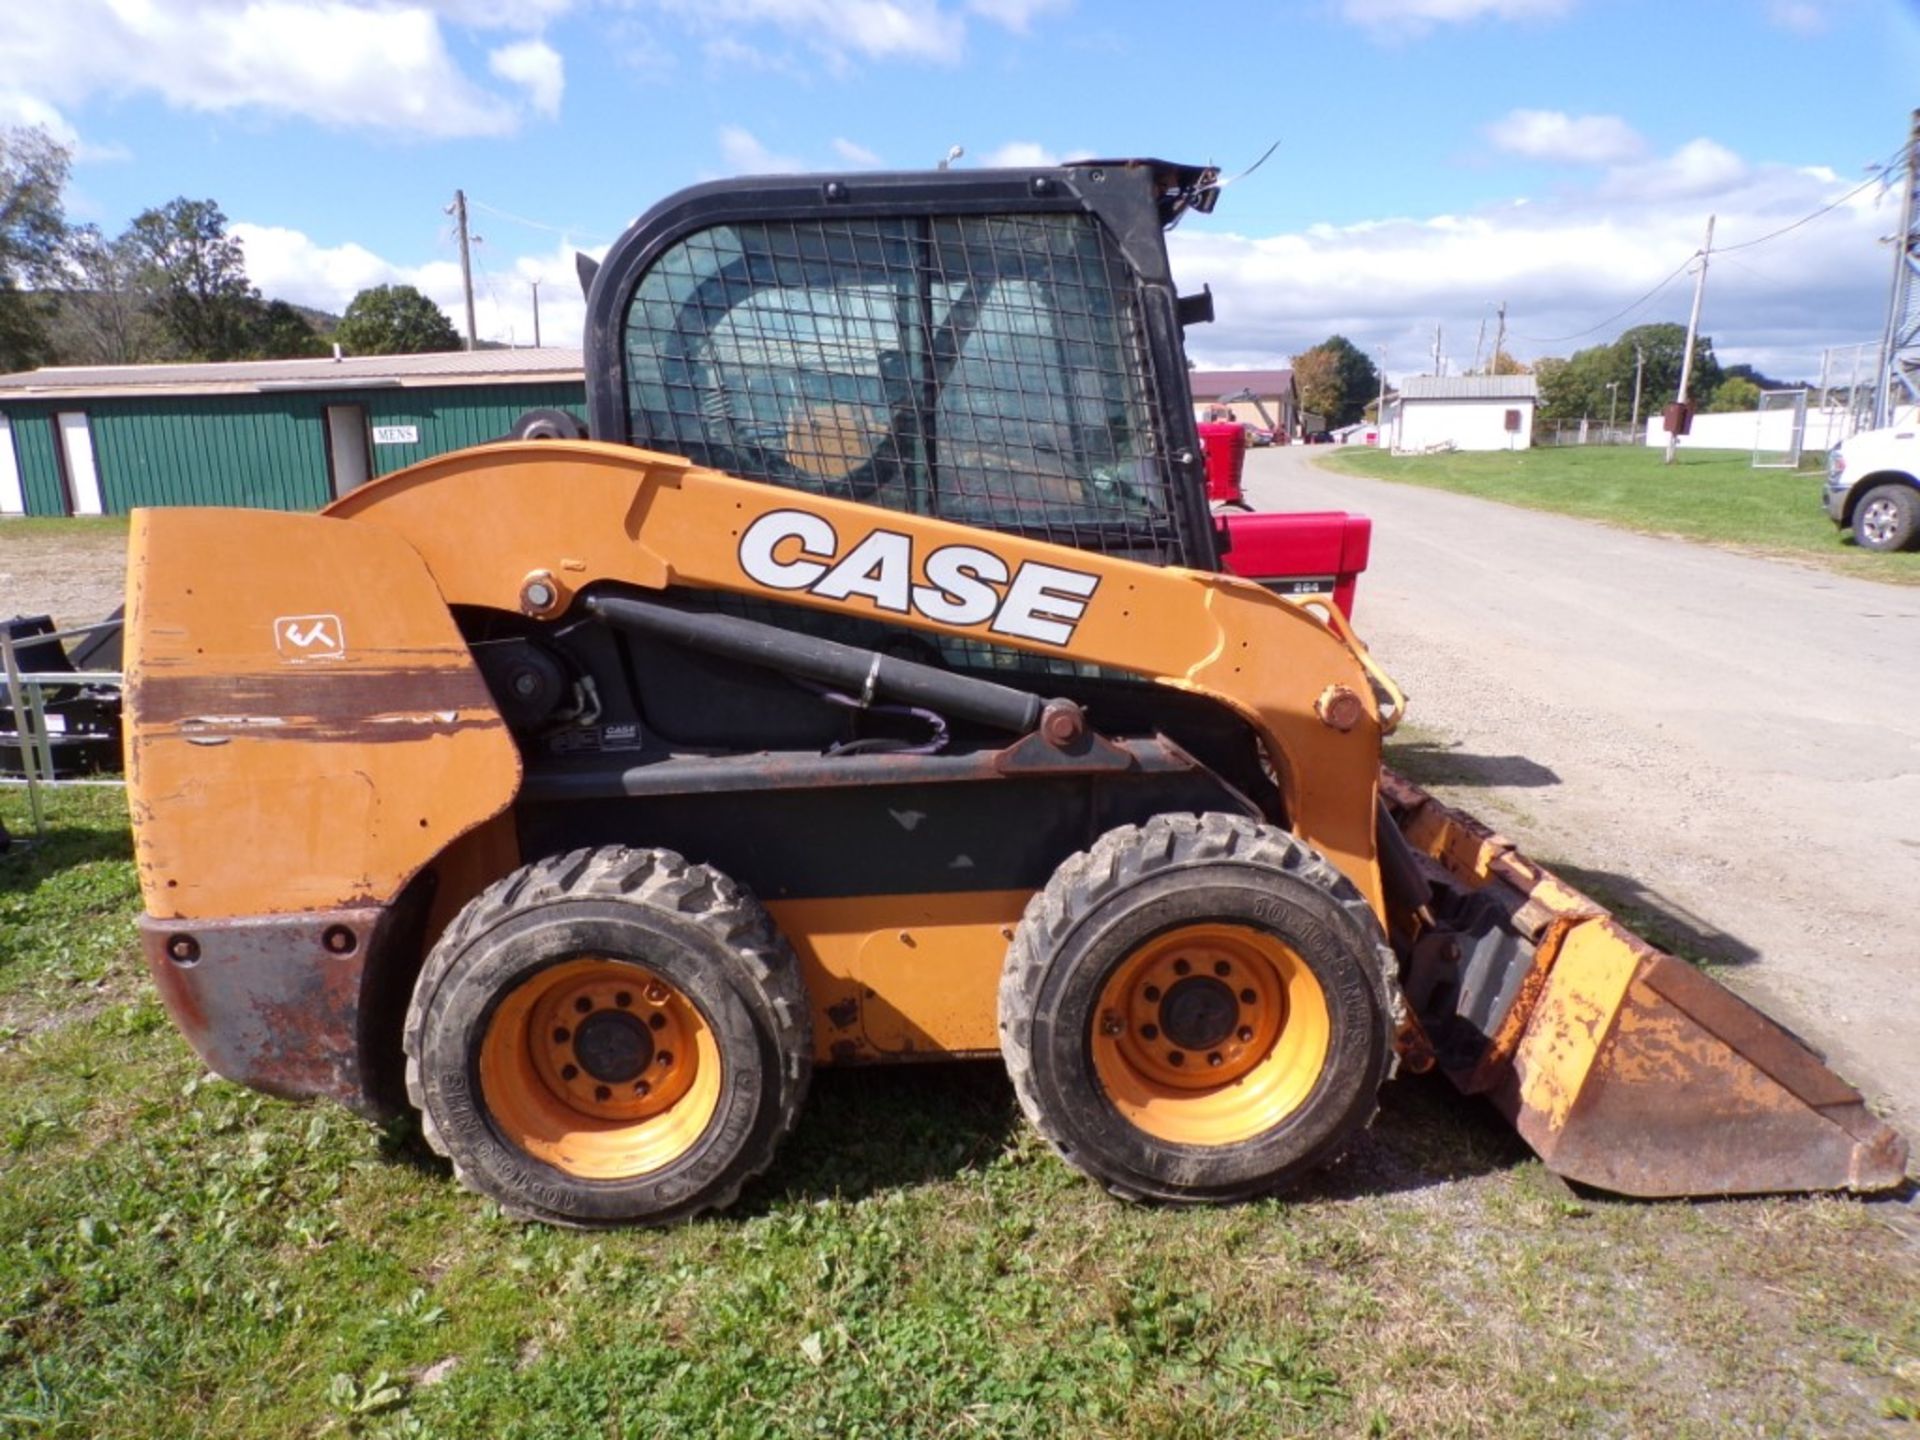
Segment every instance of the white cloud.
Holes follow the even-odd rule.
[[[1646,306],[1581,335],[1650,291],[1698,250],[1707,213],[1717,213],[1716,247],[1730,247],[1778,230],[1847,192],[1855,182],[1830,170],[1749,162],[1704,139],[1665,157],[1615,169],[1592,184],[1464,214],[1382,219],[1255,238],[1221,232],[1231,215],[1231,198],[1213,220],[1184,225],[1169,239],[1182,290],[1213,284],[1220,321],[1189,335],[1196,360],[1210,366],[1279,363],[1336,331],[1365,346],[1386,343],[1394,376],[1428,370],[1434,327],[1441,324],[1455,370],[1470,364],[1480,321],[1502,299],[1509,304],[1509,348],[1523,358],[1571,354],[1641,322],[1685,320],[1692,289],[1682,273]],[[1764,245],[1715,257],[1707,285],[1703,324],[1722,362],[1745,361],[1782,378],[1817,378],[1821,349],[1872,337],[1883,320],[1889,256],[1877,239],[1898,217],[1870,188],[1831,213]]]
[[[739,126],[725,126],[718,135],[723,161],[731,174],[779,174],[804,172],[810,168],[803,159],[775,153],[749,131]]]
[[[883,163],[881,157],[873,151],[850,140],[843,138],[836,138],[832,143],[832,148],[837,156],[851,165],[866,168],[880,167]]]
[[[437,136],[501,135],[517,127],[519,106],[471,80],[449,50],[440,15],[459,25],[516,27],[563,11],[572,0],[540,0],[521,8],[502,0],[438,0],[435,5],[388,0],[176,0],[65,0],[13,5],[0,32],[0,71],[11,93],[60,110],[102,95],[153,94],[179,109],[217,113],[243,111],[302,117],[327,125]],[[504,50],[521,69],[509,78],[542,105],[558,78],[534,71],[534,51],[511,45]]]
[[[237,221],[229,229],[245,250],[249,276],[267,297],[285,299],[340,314],[359,291],[380,284],[413,284],[441,307],[457,330],[464,332],[464,303],[459,263],[449,256],[410,266],[396,264],[352,242],[326,247],[297,230]],[[529,346],[534,338],[532,280],[539,280],[540,339],[544,345],[579,346],[584,330],[585,302],[576,278],[575,255],[576,247],[563,241],[546,253],[506,256],[483,244],[476,256],[475,281],[476,327],[480,338]],[[597,258],[605,253],[605,245],[588,250]]]
[[[1057,166],[1060,162],[1058,156],[1043,145],[1032,141],[1010,141],[980,157],[979,162],[985,168],[1024,168]]]
[[[964,57],[971,19],[982,19],[1018,34],[1027,34],[1038,16],[1066,9],[1073,0],[815,0],[629,0],[673,19],[683,28],[700,37],[709,60],[767,70],[796,70],[794,52],[808,53],[842,75],[857,61],[914,61],[954,65]]]
[[[1381,34],[1422,34],[1437,25],[1463,23],[1485,19],[1512,20],[1556,19],[1572,10],[1574,0],[1341,0],[1340,10],[1345,18]]]
[[[1777,27],[1801,35],[1823,34],[1828,27],[1828,17],[1824,7],[1802,0],[1771,0],[1768,10],[1768,19]]]
[[[1018,33],[1026,34],[1036,16],[1069,8],[1073,0],[968,0],[968,10]]]
[[[539,39],[529,39],[496,49],[489,54],[488,65],[493,74],[523,88],[534,111],[551,119],[558,117],[565,84],[563,58],[550,46]]]
[[[1516,109],[1486,129],[1489,137],[1498,149],[1525,157],[1581,164],[1614,164],[1635,158],[1644,150],[1644,140],[1623,118],[1613,115],[1570,116],[1560,111]]]
[[[978,164],[985,168],[1027,168],[1056,166],[1092,156],[1095,152],[1085,147],[1071,147],[1058,151],[1034,141],[1018,140],[1005,143],[979,157]]]
[[[485,29],[516,29],[533,32],[577,9],[577,0],[419,0],[422,4],[442,18],[461,25]]]
[[[964,46],[965,21],[931,0],[652,0],[655,5],[690,28],[710,36],[713,45],[757,50],[741,33],[751,26],[765,26],[841,66],[852,56],[875,60],[907,58],[943,62],[957,60]]]
[[[1748,167],[1738,155],[1711,139],[1700,138],[1687,142],[1670,155],[1635,164],[1614,166],[1600,189],[1606,197],[1630,200],[1679,200],[1707,197],[1726,191],[1747,177]]]
[[[115,143],[97,143],[86,140],[56,108],[42,100],[24,93],[0,90],[0,127],[42,128],[59,144],[67,148],[76,162],[91,163],[128,160],[131,156],[125,147]]]

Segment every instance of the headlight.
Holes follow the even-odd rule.
[[[1828,477],[1830,482],[1837,482],[1845,472],[1845,459],[1841,450],[1837,447],[1829,452],[1828,467]]]

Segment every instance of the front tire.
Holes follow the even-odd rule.
[[[810,1011],[792,952],[755,899],[726,876],[667,851],[612,846],[554,857],[516,870],[468,904],[434,948],[416,986],[404,1033],[408,1089],[430,1145],[453,1162],[457,1178],[520,1218],[579,1227],[672,1222],[730,1204],[746,1181],[766,1168],[797,1117],[811,1074]]]
[[[1238,1201],[1280,1189],[1326,1161],[1370,1120],[1391,1059],[1390,955],[1367,903],[1332,865],[1285,831],[1235,815],[1169,816],[1111,831],[1090,850],[1068,859],[1030,904],[1009,950],[998,1001],[1004,1054],[1022,1109],[1063,1158],[1122,1197],[1185,1203]]]
[[[1860,498],[1853,515],[1852,528],[1855,540],[1862,548],[1885,552],[1912,549],[1920,536],[1920,493],[1908,486],[1896,483],[1877,486]]]

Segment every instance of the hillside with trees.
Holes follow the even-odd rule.
[[[0,128],[0,374],[50,365],[119,365],[166,361],[212,361],[318,357],[336,340],[355,354],[385,354],[460,349],[459,335],[436,305],[411,286],[379,286],[356,297],[348,312],[354,323],[280,299],[265,298],[247,275],[244,254],[221,207],[212,199],[180,197],[140,212],[120,235],[68,222],[63,204],[72,155],[42,128]]]

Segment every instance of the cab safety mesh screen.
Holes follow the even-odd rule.
[[[948,218],[838,218],[717,226],[694,233],[665,251],[641,280],[628,309],[624,340],[631,439],[746,478],[1042,538],[1088,550],[1166,559],[1175,543],[1162,420],[1154,403],[1133,275],[1092,216],[1061,215]]]

